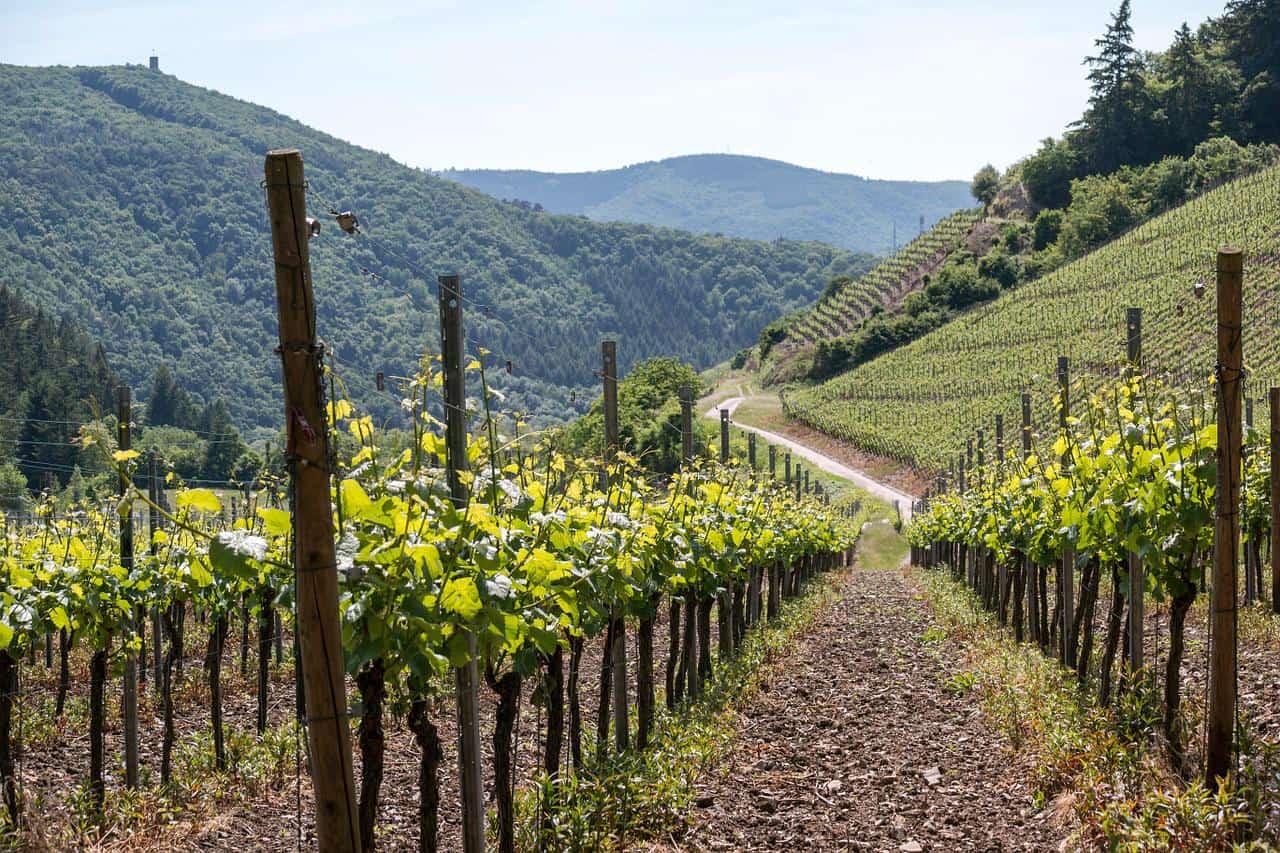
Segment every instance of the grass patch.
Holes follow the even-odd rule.
[[[902,565],[908,554],[908,543],[894,528],[892,523],[885,521],[875,521],[865,527],[859,539],[858,554],[858,564],[860,568],[874,570],[895,569]]]
[[[1121,851],[1198,851],[1271,850],[1280,840],[1280,745],[1250,742],[1246,732],[1241,734],[1241,774],[1216,790],[1207,790],[1198,779],[1186,780],[1171,772],[1155,742],[1158,699],[1145,690],[1125,695],[1113,709],[1101,708],[1090,693],[1081,694],[1072,675],[1030,645],[1019,645],[982,610],[966,587],[941,573],[923,573],[921,581],[940,628],[965,650],[965,664],[945,685],[950,692],[975,696],[992,722],[1031,769],[1034,805],[1043,807],[1051,801],[1078,824],[1074,841],[1079,848]]]

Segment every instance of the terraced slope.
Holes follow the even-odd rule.
[[[997,412],[1010,424],[1019,423],[1021,391],[1032,393],[1034,419],[1041,433],[1052,423],[1056,361],[1061,354],[1070,358],[1072,375],[1087,387],[1119,371],[1125,351],[1124,309],[1134,305],[1144,310],[1144,361],[1148,370],[1176,381],[1208,375],[1213,369],[1216,330],[1214,289],[1216,254],[1220,246],[1237,245],[1245,254],[1245,361],[1252,371],[1248,386],[1249,397],[1263,399],[1269,386],[1280,382],[1280,340],[1276,335],[1276,297],[1280,274],[1280,166],[1227,184],[1142,225],[1087,256],[961,316],[923,338],[815,387],[788,395],[788,412],[817,428],[867,449],[925,468],[941,468],[955,457],[978,426],[990,429]],[[1203,296],[1195,296],[1196,283],[1204,283]]]
[[[793,327],[791,338],[807,343],[833,338],[848,332],[875,307],[895,304],[911,291],[919,288],[923,276],[936,267],[954,250],[959,248],[980,217],[980,209],[963,209],[943,218],[936,225],[913,240],[896,253],[881,262],[831,298],[821,301]]]

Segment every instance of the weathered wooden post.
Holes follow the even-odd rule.
[[[1270,501],[1270,552],[1273,613],[1280,614],[1280,388],[1272,387],[1268,392],[1270,420],[1270,452],[1271,456],[1269,485]]]
[[[729,457],[729,411],[726,409],[719,409],[720,421],[720,463],[727,464]]]
[[[614,609],[608,631],[608,639],[611,656],[611,669],[615,747],[620,752],[627,751],[629,735],[629,716],[627,684],[626,627],[625,618],[620,610]],[[613,471],[619,446],[616,341],[602,341],[602,374],[605,429],[605,464],[611,480],[616,476]]]
[[[1064,549],[1061,562],[1060,579],[1061,619],[1060,633],[1061,639],[1061,660],[1067,667],[1074,668],[1076,664],[1076,640],[1073,629],[1074,611],[1075,548],[1069,543]],[[1058,378],[1060,399],[1059,416],[1059,425],[1063,435],[1068,435],[1069,399],[1069,362],[1067,356],[1058,356]],[[1071,463],[1071,450],[1069,446],[1062,453],[1061,463],[1064,476],[1067,468]]]
[[[298,638],[308,723],[307,729],[315,797],[317,848],[325,853],[360,851],[340,623],[332,505],[330,499],[329,439],[321,398],[321,346],[317,343],[315,306],[308,254],[309,227],[306,221],[306,187],[301,156],[296,149],[278,149],[266,154],[265,177],[275,260],[276,286],[286,422],[287,450],[293,480]]]
[[[1129,607],[1128,616],[1129,664],[1131,672],[1135,678],[1142,672],[1144,665],[1144,598],[1145,572],[1141,557],[1135,552],[1129,552],[1128,557],[1128,589]],[[1127,371],[1131,381],[1141,373],[1142,308],[1131,307],[1126,310],[1126,339]]]
[[[757,435],[753,432],[747,432],[748,450],[748,458],[749,464],[753,472],[758,469],[757,460]]]
[[[777,465],[777,449],[775,445],[771,444],[768,447],[769,473],[770,479],[776,479]]]
[[[1209,790],[1216,790],[1217,781],[1231,772],[1237,691],[1236,626],[1239,524],[1238,514],[1241,480],[1241,454],[1242,296],[1243,257],[1239,249],[1225,248],[1217,254],[1217,327],[1218,331],[1217,422],[1217,478],[1213,568],[1210,611],[1210,661],[1207,722],[1205,782]]]
[[[1244,546],[1245,604],[1251,606],[1260,595],[1258,574],[1255,566],[1258,543],[1251,536]],[[1244,407],[1244,436],[1254,427],[1253,410],[1253,400],[1247,394],[1247,387],[1242,379],[1242,392]],[[1251,450],[1247,442],[1242,441],[1242,470],[1247,471]],[[1244,512],[1244,499],[1242,493],[1240,511],[1242,517]],[[1242,529],[1242,533],[1246,534],[1250,532]]]
[[[698,602],[691,587],[684,590],[684,610],[683,644],[679,674],[685,675],[688,699],[694,703],[700,696],[700,680],[698,676],[698,629],[697,620]],[[686,384],[680,390],[683,460],[686,468],[693,464],[692,416],[693,390]],[[673,604],[671,615],[674,634],[678,614]],[[677,694],[682,690],[677,686]]]
[[[442,348],[443,391],[445,408],[447,470],[451,499],[458,510],[465,511],[469,501],[468,488],[462,475],[467,469],[466,445],[468,435],[465,404],[465,378],[463,356],[463,323],[460,284],[457,274],[437,276]],[[461,796],[463,808],[463,844],[467,853],[484,850],[485,842],[483,784],[479,722],[477,642],[473,632],[466,631],[468,661],[454,670],[459,734],[459,765]]]
[[[789,487],[792,482],[792,465],[790,452],[787,452],[784,456],[784,484]]]
[[[147,458],[148,480],[148,495],[150,504],[148,517],[149,525],[148,551],[153,557],[157,555],[158,549],[155,539],[156,532],[160,525],[160,516],[158,510],[160,495],[160,489],[158,475],[158,461],[155,452],[150,451]],[[153,691],[161,690],[162,667],[161,654],[161,626],[160,611],[158,607],[153,607],[151,614],[152,647]]]
[[[123,680],[122,709],[125,758],[125,785],[130,788],[137,788],[139,779],[138,731],[138,658],[131,650],[125,657]],[[119,511],[119,532],[120,564],[125,573],[132,574],[134,559],[133,502],[131,498],[122,502]],[[118,451],[131,450],[131,389],[120,385],[116,390],[117,416],[118,420],[117,437]],[[118,494],[123,498],[130,493],[131,479],[124,474],[123,465],[118,480]],[[132,618],[137,619],[136,611]]]

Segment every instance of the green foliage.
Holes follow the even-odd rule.
[[[319,308],[318,328],[351,395],[366,404],[380,420],[402,417],[397,400],[374,389],[374,373],[411,374],[423,347],[433,344],[434,280],[438,272],[461,274],[468,335],[514,366],[501,380],[510,408],[544,420],[561,420],[576,409],[570,395],[590,385],[600,338],[618,337],[623,368],[645,358],[673,352],[703,368],[750,344],[769,320],[811,302],[833,276],[865,269],[866,258],[816,243],[776,240],[767,243],[553,215],[507,204],[312,130],[277,113],[135,67],[37,69],[0,65],[0,280],[42,305],[55,306],[111,346],[112,366],[135,388],[147,387],[163,363],[202,407],[222,396],[232,421],[262,439],[279,419],[279,373],[273,268],[261,187],[262,159],[267,149],[295,145],[305,157],[309,211],[324,226],[310,251]],[[325,217],[331,206],[357,213],[363,234],[345,236]]]
[[[116,382],[100,347],[69,321],[51,316],[23,299],[0,282],[0,465],[9,460],[17,462],[29,488],[43,490],[49,477],[57,484],[65,483],[80,455],[72,440],[78,432],[78,422],[95,418],[112,407],[112,389]],[[0,499],[7,501],[19,500],[13,477],[6,476],[0,484]]]
[[[1241,0],[1229,3],[1223,16],[1208,21],[1195,32],[1183,23],[1167,52],[1147,54],[1134,48],[1129,0],[1123,0],[1103,36],[1096,42],[1097,54],[1086,59],[1092,92],[1087,110],[1061,140],[1045,139],[1039,151],[1021,164],[1021,179],[1033,204],[1061,209],[1069,204],[1072,180],[1111,173],[1123,166],[1141,167],[1171,156],[1188,158],[1205,139],[1226,136],[1243,144],[1280,143],[1280,51],[1274,46],[1280,31],[1280,10],[1271,0]]]
[[[999,190],[1000,182],[999,172],[991,165],[987,164],[976,173],[971,184],[971,195],[985,207],[989,207],[994,200]]]
[[[732,155],[705,154],[672,158],[613,170],[584,173],[554,174],[516,170],[463,170],[442,172],[442,176],[530,209],[543,207],[554,213],[581,214],[598,221],[625,221],[766,240],[780,237],[820,241],[854,251],[884,253],[890,245],[893,224],[914,226],[922,216],[929,225],[967,203],[967,186],[961,181],[920,182],[869,180],[856,176],[817,171],[769,159]]]
[[[672,358],[657,358],[638,363],[618,384],[619,434],[620,449],[637,459],[645,469],[660,473],[671,473],[680,466],[681,442],[678,394],[681,386],[688,385],[699,397],[702,384],[700,375],[690,366]],[[597,398],[587,413],[565,428],[559,446],[578,454],[601,455],[604,447],[603,401]],[[694,417],[694,442],[699,454],[705,454],[711,432],[701,417]]]

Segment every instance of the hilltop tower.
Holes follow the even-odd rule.
[[[155,72],[159,72],[159,60],[158,55],[151,55],[149,58],[149,67],[150,71]]]

